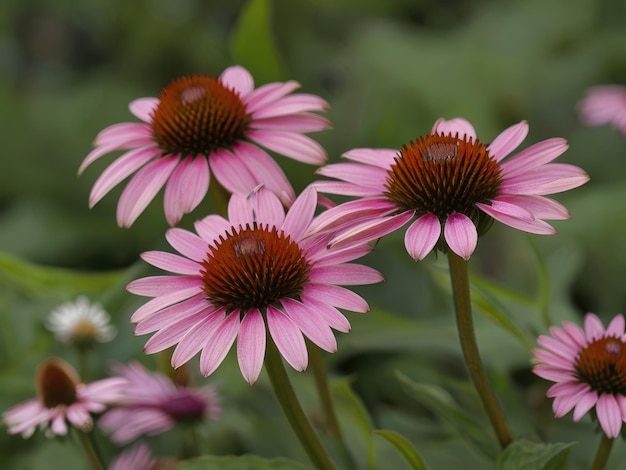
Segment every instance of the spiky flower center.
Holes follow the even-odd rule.
[[[178,394],[177,395],[166,400],[163,405],[164,411],[177,421],[193,421],[201,419],[204,415],[207,405],[206,401],[185,389],[179,389]]]
[[[308,274],[311,268],[298,244],[289,237],[275,228],[262,227],[254,223],[252,227],[246,225],[245,229],[232,227],[231,233],[221,236],[215,247],[210,247],[206,258],[202,263],[203,268],[202,277],[204,284],[203,289],[207,299],[215,306],[225,307],[228,312],[238,309],[244,312],[252,308],[264,309],[269,305],[277,305],[280,299],[287,298],[297,299],[308,279]]]
[[[204,75],[193,75],[176,79],[160,93],[158,105],[152,119],[152,131],[156,141],[167,153],[200,154],[207,155],[220,148],[228,148],[243,137],[250,119],[246,111],[246,107],[237,92],[228,88],[216,78]]]
[[[58,406],[69,406],[77,401],[77,388],[79,381],[77,374],[69,365],[62,361],[54,358],[51,358],[41,363],[38,367],[36,375],[36,383],[39,397],[41,401],[46,408],[55,408]]]
[[[601,393],[626,395],[626,345],[621,339],[614,337],[603,337],[592,342],[579,353],[575,365],[575,369],[577,377],[580,381],[589,385],[594,390]]]
[[[479,213],[475,203],[487,203],[498,194],[498,189],[502,181],[501,168],[489,153],[486,145],[476,139],[439,134],[429,134],[403,146],[389,171],[386,186],[386,196],[403,210],[415,210],[418,217],[427,213],[435,214],[443,224],[452,213],[461,213],[471,218],[476,224]]]

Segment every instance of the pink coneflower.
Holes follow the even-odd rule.
[[[327,250],[328,237],[318,234],[304,237],[313,219],[317,203],[317,193],[308,187],[296,200],[286,215],[279,200],[272,192],[262,188],[247,198],[236,194],[231,197],[228,209],[229,221],[215,214],[195,223],[196,234],[177,228],[168,230],[166,239],[183,256],[161,252],[147,252],[142,255],[144,261],[176,275],[143,278],[130,283],[127,289],[134,294],[155,297],[136,311],[130,320],[137,323],[136,334],[156,332],[145,345],[146,353],[155,353],[177,344],[172,357],[172,366],[179,367],[201,350],[200,369],[205,376],[211,374],[223,360],[236,338],[239,366],[244,377],[250,384],[255,382],[261,370],[266,346],[266,326],[279,351],[292,367],[300,371],[306,369],[308,357],[303,334],[324,350],[334,352],[337,346],[331,327],[341,332],[349,332],[350,324],[337,307],[363,313],[368,310],[367,303],[359,296],[339,285],[371,284],[383,280],[378,272],[366,266],[348,263],[370,252],[371,248],[364,244],[351,244],[340,250]]]
[[[169,225],[175,225],[185,213],[192,211],[207,194],[211,171],[219,183],[230,192],[246,194],[259,184],[263,184],[277,195],[286,206],[290,205],[296,196],[288,180],[276,162],[258,145],[302,162],[321,165],[326,159],[326,152],[318,143],[303,134],[330,128],[329,121],[310,112],[328,110],[328,105],[322,98],[309,94],[290,94],[300,86],[294,81],[267,84],[255,89],[252,75],[240,65],[225,70],[219,78],[203,75],[193,75],[176,79],[155,98],[141,98],[130,103],[130,111],[143,123],[119,123],[105,129],[96,137],[94,150],[85,158],[79,169],[79,175],[94,161],[113,151],[128,150],[102,173],[92,189],[89,202],[91,208],[114,187],[130,175],[136,172],[122,193],[117,208],[117,221],[120,226],[129,227],[164,185],[164,211]]]
[[[568,210],[560,203],[542,196],[575,188],[589,180],[585,172],[573,165],[549,163],[569,148],[565,139],[552,138],[530,146],[506,161],[502,162],[526,137],[528,130],[527,122],[521,122],[506,129],[489,145],[478,140],[471,124],[463,118],[448,120],[439,119],[430,133],[404,146],[399,151],[384,149],[353,149],[343,156],[358,163],[331,164],[321,168],[317,173],[343,181],[322,181],[315,184],[317,190],[327,193],[362,197],[322,213],[313,230],[356,224],[333,240],[334,245],[350,240],[373,240],[398,229],[413,219],[405,235],[405,247],[415,260],[423,259],[436,246],[443,250],[448,249],[467,260],[475,249],[479,234],[483,234],[494,219],[523,231],[541,234],[553,234],[556,230],[542,219],[559,220],[569,218]]]
[[[550,327],[551,336],[540,336],[537,341],[543,349],[534,349],[534,354],[539,363],[533,369],[534,373],[543,378],[556,383],[547,392],[548,397],[554,398],[553,409],[556,417],[562,417],[573,409],[573,420],[578,421],[595,406],[595,414],[605,434],[611,438],[617,437],[621,431],[622,423],[626,421],[626,345],[625,322],[623,315],[619,314],[611,321],[606,329],[595,314],[587,314],[584,321],[584,330],[571,322],[563,322],[562,328]]]
[[[176,423],[197,423],[207,419],[218,419],[221,409],[215,386],[209,385],[199,388],[193,388],[177,385],[167,376],[158,372],[148,372],[139,362],[132,361],[129,366],[117,365],[113,367],[114,372],[126,381],[118,406],[106,412],[97,423],[111,435],[111,441],[120,444],[125,444],[141,436],[151,436],[165,432],[173,428]]]
[[[44,361],[38,366],[36,374],[36,383],[38,398],[20,404],[3,413],[3,420],[9,425],[9,434],[16,434],[20,433],[26,438],[31,436],[38,427],[45,430],[48,436],[61,435],[67,434],[68,424],[83,431],[89,431],[93,424],[91,413],[102,413],[107,405],[120,399],[121,388],[124,384],[124,380],[120,378],[112,378],[101,380],[88,384],[81,383],[75,370],[66,362],[56,358],[51,358]]]
[[[611,125],[626,136],[626,87],[618,85],[603,85],[589,88],[584,97],[578,104],[578,109],[581,119],[586,125],[593,126]]]
[[[148,446],[143,442],[137,444],[118,455],[111,463],[108,470],[127,470],[136,469],[151,470],[156,468],[157,464],[157,459],[153,457]]]

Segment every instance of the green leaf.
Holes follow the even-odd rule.
[[[249,0],[242,10],[234,33],[230,42],[231,53],[235,61],[248,69],[259,82],[265,83],[280,80],[282,76],[282,65],[271,31],[270,0]]]
[[[576,442],[566,443],[539,443],[526,440],[519,440],[513,442],[504,450],[500,453],[496,462],[496,470],[560,470],[564,469],[569,452]]]
[[[495,455],[495,440],[492,433],[486,432],[484,424],[475,419],[461,408],[452,395],[441,387],[429,384],[416,383],[403,374],[398,372],[396,376],[411,398],[421,405],[430,409],[449,424],[453,430],[484,455],[493,459]]]
[[[395,446],[398,451],[404,456],[412,470],[427,470],[428,468],[422,457],[408,440],[403,436],[397,432],[386,430],[376,430],[372,433],[382,437]]]
[[[117,271],[102,273],[91,273],[60,268],[39,266],[6,253],[0,253],[0,280],[6,285],[11,285],[15,288],[38,294],[45,293],[53,293],[57,295],[81,293],[87,293],[104,290],[114,285],[124,275],[125,271]]]
[[[179,462],[177,468],[180,470],[303,470],[308,468],[299,463],[285,458],[270,459],[266,459],[254,456],[244,455],[246,456],[204,456],[184,461]]]

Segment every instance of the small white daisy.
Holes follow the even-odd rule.
[[[116,328],[110,324],[110,317],[106,311],[98,303],[90,303],[89,299],[85,296],[79,296],[75,302],[67,302],[60,305],[49,314],[48,320],[46,325],[48,329],[54,333],[56,339],[63,343],[84,346],[91,344],[95,341],[102,342],[108,342],[112,340],[116,334]]]

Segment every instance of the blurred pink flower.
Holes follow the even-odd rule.
[[[626,136],[626,87],[618,85],[603,85],[589,88],[583,98],[578,104],[578,109],[580,117],[583,123],[590,126],[599,126],[610,124]]]
[[[95,147],[80,164],[79,174],[100,157],[117,150],[128,151],[113,162],[100,176],[92,188],[89,203],[91,208],[125,178],[136,172],[122,193],[117,208],[117,221],[120,226],[130,227],[165,184],[164,211],[169,225],[176,225],[183,215],[193,210],[207,194],[211,172],[219,183],[230,192],[246,194],[261,183],[277,195],[287,207],[295,198],[294,190],[279,166],[259,145],[288,157],[311,164],[322,164],[327,158],[325,151],[316,141],[302,134],[330,128],[329,120],[310,112],[328,110],[328,104],[320,97],[309,94],[290,94],[300,86],[294,81],[267,84],[255,89],[253,77],[242,66],[234,66],[225,70],[219,78],[201,75],[178,78],[162,91],[159,98],[141,98],[130,103],[130,111],[143,122],[115,124],[101,131],[96,138]]]
[[[218,368],[237,337],[237,356],[243,377],[250,383],[256,382],[263,363],[266,345],[266,326],[279,351],[292,367],[300,371],[306,369],[308,357],[303,334],[324,350],[334,352],[337,346],[331,327],[341,332],[349,332],[350,324],[338,308],[361,312],[368,311],[368,305],[361,297],[338,285],[368,284],[382,281],[382,275],[367,266],[349,263],[371,251],[369,246],[357,242],[339,250],[327,250],[328,237],[320,234],[305,235],[313,219],[317,204],[317,193],[311,188],[306,189],[296,200],[286,215],[280,201],[272,192],[262,188],[247,197],[235,194],[231,197],[228,208],[229,220],[216,215],[211,215],[195,223],[197,234],[177,228],[170,229],[166,235],[167,240],[181,255],[155,251],[141,255],[146,262],[176,275],[148,277],[131,282],[127,288],[132,293],[154,298],[138,309],[130,320],[137,324],[135,334],[155,333],[145,345],[146,353],[154,353],[178,344],[172,356],[172,366],[179,367],[201,350],[200,369],[206,377]]]
[[[217,419],[222,411],[216,389],[213,385],[196,388],[178,386],[167,376],[158,372],[150,372],[134,360],[129,366],[117,365],[113,367],[114,372],[126,381],[120,402],[101,417],[97,424],[111,434],[111,441],[122,445],[144,435],[150,436],[165,432],[173,428],[177,422],[200,422],[206,419]]]
[[[81,384],[74,369],[63,360],[55,358],[51,358],[44,361],[38,366],[36,374],[36,383],[38,394],[38,398],[19,404],[3,413],[3,419],[8,426],[10,435],[20,433],[26,438],[31,436],[38,427],[45,430],[48,436],[61,435],[67,434],[69,424],[85,432],[91,430],[93,423],[91,413],[102,413],[107,405],[120,399],[124,379],[118,378],[112,378],[101,380],[88,384]]]
[[[120,454],[113,460],[109,466],[109,470],[156,470],[158,462],[156,458],[151,453],[149,448],[145,443],[141,442],[126,450]]]
[[[387,149],[353,149],[343,156],[356,162],[332,164],[319,169],[317,173],[342,181],[321,181],[314,184],[317,190],[324,193],[354,196],[362,198],[332,208],[321,215],[311,229],[346,228],[332,242],[333,247],[354,240],[367,241],[382,237],[412,221],[405,235],[405,247],[414,260],[421,260],[435,248],[448,249],[467,260],[476,248],[478,236],[484,233],[494,219],[519,230],[540,234],[554,234],[556,230],[542,219],[559,220],[570,218],[567,209],[560,203],[542,196],[576,188],[590,179],[584,171],[573,165],[549,163],[568,149],[567,142],[561,138],[552,138],[530,146],[505,161],[501,162],[522,143],[528,132],[527,122],[521,122],[506,129],[489,145],[478,140],[473,126],[464,119],[440,120],[434,124],[431,133],[403,146],[399,151]]]
[[[555,383],[547,392],[547,397],[554,398],[553,409],[556,417],[562,417],[573,409],[573,419],[578,422],[584,415],[595,407],[595,414],[603,430],[609,438],[614,438],[618,436],[626,419],[626,338],[624,317],[620,314],[613,318],[605,330],[599,318],[593,314],[587,314],[584,321],[584,329],[570,322],[564,322],[562,328],[550,327],[551,336],[540,336],[537,341],[542,348],[533,351],[538,364],[534,366],[533,372],[539,376]]]

